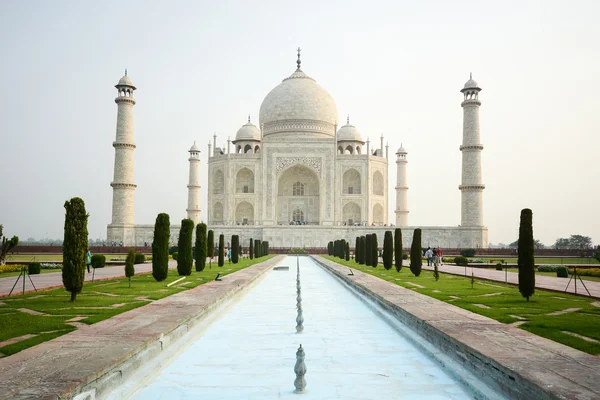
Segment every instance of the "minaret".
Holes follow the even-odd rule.
[[[189,162],[189,174],[188,197],[187,218],[193,220],[196,226],[200,221],[200,159],[199,155],[200,151],[195,142],[189,151],[190,155]]]
[[[404,227],[408,226],[408,196],[407,173],[407,152],[401,143],[401,146],[396,153],[397,157],[396,163],[397,165],[397,184],[395,188],[396,192],[396,207],[395,211],[396,217],[396,227]]]
[[[461,105],[463,108],[463,143],[460,147],[462,154],[462,182],[459,188],[462,194],[461,209],[461,227],[479,227],[483,226],[482,192],[485,187],[482,183],[481,162],[481,153],[483,146],[480,141],[479,107],[481,103],[478,99],[478,94],[482,89],[478,87],[477,81],[472,80],[472,74],[461,91],[464,95],[464,99]]]
[[[133,97],[133,93],[136,89],[132,81],[127,75],[127,69],[125,75],[121,78],[116,86],[119,95],[114,100],[118,107],[116,134],[116,140],[112,143],[115,150],[114,177],[111,185],[113,189],[112,214],[112,221],[109,227],[109,240],[122,241],[126,245],[131,245],[134,238],[127,237],[126,228],[133,228],[134,222],[135,201],[134,194],[136,186],[134,182],[134,151],[136,147],[134,140],[133,107],[136,103]]]

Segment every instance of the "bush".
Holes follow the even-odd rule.
[[[106,258],[104,255],[98,254],[94,254],[91,258],[91,264],[93,268],[104,268],[106,262]]]
[[[503,270],[503,264],[499,262],[499,263],[496,264],[496,270],[501,271]]]
[[[562,267],[558,267],[556,270],[557,277],[566,278],[570,277],[569,276],[569,272],[567,267],[566,267],[560,266]]]
[[[409,257],[407,253],[402,253],[402,259],[404,260],[408,260]]]
[[[177,260],[178,258],[178,252],[174,252],[172,255],[173,260]]]
[[[302,248],[293,248],[292,250],[291,248],[290,254],[309,254],[307,253],[309,252]]]
[[[18,264],[8,264],[0,266],[0,275],[1,273],[16,272],[20,272],[24,265]]]
[[[459,266],[467,266],[468,264],[468,260],[466,257],[462,256],[458,256],[454,258],[454,263]]]
[[[134,264],[141,264],[145,263],[146,259],[145,255],[141,253],[135,253],[134,260]]]
[[[168,251],[169,255],[171,255],[176,252],[178,252],[178,246],[171,246]]]
[[[411,247],[410,268],[411,272],[416,276],[420,275],[422,268],[422,257],[421,259],[422,254],[421,237],[422,233],[420,228],[414,229],[413,238]]]
[[[170,219],[168,214],[164,213],[157,214],[154,231],[154,239],[152,245],[152,274],[156,281],[160,282],[166,279],[168,275],[169,249],[170,229]]]
[[[543,265],[537,267],[537,271],[542,272],[558,272],[556,271],[560,268],[562,268],[562,266],[552,265]]]
[[[41,269],[62,269],[62,264],[54,263],[41,263]]]
[[[134,266],[137,254],[135,253],[135,249],[131,248],[128,253],[126,260],[125,269],[125,275],[128,279],[129,287],[131,287],[131,277],[135,275],[135,270]]]
[[[579,275],[584,276],[589,276],[600,277],[600,268],[579,268],[577,272],[578,272]],[[571,274],[575,271],[571,268],[567,271]]]
[[[28,273],[31,274],[40,274],[41,270],[41,264],[38,262],[33,262],[28,264]]]
[[[476,253],[476,250],[474,249],[463,249],[462,251],[461,249],[460,255],[464,257],[474,257]]]

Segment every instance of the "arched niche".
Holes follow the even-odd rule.
[[[361,211],[360,206],[354,202],[350,202],[343,206],[342,213],[342,217],[343,221],[348,225],[353,225],[353,224],[361,221]]]
[[[254,223],[254,207],[248,202],[244,201],[239,203],[236,207],[235,216],[235,220],[237,225],[248,225]]]
[[[278,224],[289,224],[294,221],[294,211],[300,210],[303,214],[305,224],[319,224],[320,219],[320,182],[319,178],[315,172],[309,168],[303,165],[295,165],[282,172],[277,181],[277,199],[276,203],[277,211],[277,220]]]
[[[352,168],[344,172],[342,181],[343,183],[343,190],[342,188],[344,194],[361,194],[361,175],[356,169]]]
[[[380,171],[376,171],[373,175],[373,193],[374,195],[383,196],[384,194],[384,182],[383,175]]]
[[[236,177],[236,193],[254,193],[254,173],[250,169],[246,168],[242,168],[237,172]]]
[[[213,224],[222,224],[223,222],[223,207],[222,203],[218,202],[216,202],[213,206],[212,214]]]
[[[382,225],[384,222],[384,213],[383,206],[378,203],[373,206],[373,221],[375,224]]]
[[[213,194],[223,194],[224,192],[224,174],[222,170],[219,169],[214,172],[213,181]]]

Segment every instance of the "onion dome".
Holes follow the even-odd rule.
[[[407,154],[407,150],[404,148],[402,144],[401,143],[400,149],[399,147],[396,153],[397,154]]]
[[[250,118],[248,118],[248,123],[244,124],[236,133],[236,141],[249,140],[254,140],[261,141],[261,134],[259,129],[254,125],[250,122]]]
[[[127,74],[127,70],[125,70],[125,75],[121,78],[116,86],[116,87],[121,86],[126,86],[131,87],[134,89],[136,89],[132,81]]]
[[[466,82],[462,91],[464,91],[470,89],[476,89],[481,90],[481,88],[479,88],[478,83],[474,80],[472,78],[472,74],[470,74],[470,79]]]
[[[192,147],[190,148],[189,152],[200,152],[199,148],[197,146],[195,140],[194,143]]]
[[[338,130],[337,135],[337,141],[358,141],[363,142],[362,137],[360,132],[354,125],[350,124],[348,118],[347,124],[343,126]]]

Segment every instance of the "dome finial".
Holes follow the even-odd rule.
[[[125,76],[127,76],[127,69],[125,69]]]
[[[297,49],[297,70],[300,70],[301,61],[300,56],[301,49],[299,46]]]
[[[347,124],[349,124],[349,113],[347,116]]]
[[[470,78],[472,81],[472,72],[470,72]]]
[[[251,118],[249,113],[248,118],[248,123],[252,122],[251,121]]]

